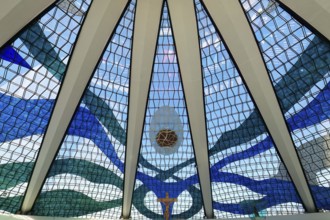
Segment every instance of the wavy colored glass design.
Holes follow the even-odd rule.
[[[83,13],[79,15],[72,13],[61,6],[62,0],[56,4],[37,21],[29,24],[23,32],[10,45],[6,45],[1,49],[0,56],[0,153],[0,212],[8,212],[15,213],[19,210],[34,164],[37,155],[55,103],[60,85],[65,73],[67,63],[75,43],[80,28],[89,7],[90,0],[80,1],[75,7]],[[71,5],[76,3],[71,2]]]
[[[277,153],[272,140],[267,131],[266,127],[245,86],[243,81],[234,64],[222,40],[209,17],[200,2],[196,0],[196,9],[199,31],[201,50],[201,56],[203,69],[204,91],[210,156],[213,199],[215,214],[218,218],[232,218],[254,213],[254,209],[267,215],[284,215],[304,212],[297,193],[285,168],[281,174],[278,169],[281,161]],[[282,207],[276,207],[279,203]],[[252,133],[259,133],[257,136]]]
[[[171,23],[168,10],[167,4],[165,1],[161,20],[150,88],[149,91],[148,101],[140,154],[140,166],[138,167],[137,182],[133,196],[133,203],[136,209],[132,214],[132,218],[139,217],[138,212],[144,216],[144,218],[157,219],[163,218],[166,209],[165,205],[157,201],[158,198],[165,198],[167,193],[170,198],[177,198],[177,202],[172,203],[169,208],[172,218],[179,219],[195,218],[202,219],[204,215],[202,207],[202,201],[197,172],[187,112],[181,78],[172,31]],[[165,150],[156,141],[157,133],[163,129],[169,129],[175,132],[179,143],[177,150],[172,150],[175,146]],[[190,159],[194,161],[191,164],[176,170],[179,164],[183,164]],[[168,176],[168,172],[173,173]],[[147,161],[149,164],[145,165]]]
[[[250,21],[264,59],[277,96],[299,156],[307,178],[311,188],[317,208],[326,210],[330,210],[330,195],[327,191],[330,187],[330,139],[329,135],[330,129],[330,103],[329,99],[330,79],[330,42],[320,37],[313,33],[306,27],[301,24],[288,13],[281,8],[279,4],[274,1],[253,1],[241,0],[244,9]]]
[[[224,45],[202,5],[196,0],[196,11],[199,30],[202,61],[213,197],[213,205],[217,218],[251,216],[257,211],[264,216],[299,213],[304,212],[301,202],[260,116]],[[45,184],[32,211],[33,215],[63,216],[68,217],[120,218],[122,202],[124,159],[126,140],[129,74],[135,5],[135,0],[129,6],[108,46],[72,120],[64,141],[47,177]],[[75,4],[68,0],[62,0],[35,24],[31,24],[18,39],[0,50],[0,211],[14,213],[18,211],[24,195],[45,130],[48,124],[60,84],[63,78],[76,37],[90,2],[78,0]],[[307,175],[314,198],[319,209],[330,210],[330,203],[328,141],[330,109],[329,60],[329,42],[315,35],[292,18],[273,1],[241,0],[260,45],[278,97]],[[170,197],[179,199],[170,207],[173,218],[203,218],[203,208],[183,91],[166,1],[160,31],[143,137],[133,201],[132,218],[162,218],[165,207],[156,201],[168,192]],[[183,142],[177,152],[167,155],[159,154],[150,140],[150,132],[154,115],[161,106],[172,106],[183,126]]]
[[[77,216],[95,218],[119,219],[121,215],[122,198],[126,136],[130,66],[131,62],[131,49],[135,7],[135,0],[129,5],[119,23],[102,57],[78,108],[72,120],[63,143],[47,177],[46,181],[32,211],[34,215],[73,217]]]

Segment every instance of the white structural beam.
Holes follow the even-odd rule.
[[[69,64],[67,72],[64,80],[47,130],[35,165],[22,206],[22,214],[30,211],[41,188],[48,171],[61,143],[71,119],[90,78],[97,63],[107,43],[109,38],[115,29],[117,23],[127,3],[127,0],[99,0],[93,2],[91,6],[82,28]]]
[[[8,41],[12,37],[16,34],[26,25],[37,16],[45,9],[56,1],[54,0],[2,0],[0,10],[0,47]]]
[[[294,12],[300,17],[311,25],[316,29],[328,39],[330,40],[330,30],[329,26],[330,16],[330,1],[328,0],[279,0],[279,2],[281,2],[286,6],[292,10]]]
[[[168,2],[170,18],[172,23],[173,31],[182,79],[182,83],[184,88],[187,108],[191,129],[190,127],[196,158],[196,160],[204,206],[205,214],[207,218],[213,218],[213,213],[211,189],[210,172],[208,152],[208,144],[205,117],[204,101],[202,75],[201,59],[200,55],[198,31],[195,14],[194,1],[188,0],[169,0]]]
[[[129,98],[128,128],[127,135],[127,140],[125,164],[124,187],[122,218],[126,219],[130,217],[131,206],[138,160],[141,141],[143,131],[144,119],[147,104],[148,92],[153,66],[154,57],[156,46],[163,0],[141,0],[137,2],[135,19],[133,43],[132,55],[131,72]]]
[[[239,2],[230,0],[225,1],[213,0],[204,0],[206,7],[213,19],[218,30],[220,30],[221,34],[238,66],[239,69],[246,83],[265,122],[281,156],[295,185],[305,207],[308,212],[315,212],[316,210],[309,188],[297,155],[296,151],[289,133],[283,116],[264,63],[250,27]]]

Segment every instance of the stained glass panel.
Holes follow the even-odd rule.
[[[314,33],[305,26],[300,23],[287,12],[275,1],[271,0],[255,1],[241,0],[241,2],[253,29],[264,59],[277,96],[299,156],[316,203],[317,207],[324,210],[330,210],[330,190],[329,185],[330,177],[329,173],[330,161],[330,141],[329,137],[330,127],[330,110],[330,88],[329,84],[330,80],[330,42]]]
[[[72,120],[60,150],[48,174],[47,179],[32,211],[33,215],[93,218],[119,219],[121,214],[126,138],[129,83],[132,35],[135,9],[135,1],[132,1],[126,10],[117,27],[102,57],[78,108]]]
[[[196,0],[196,9],[199,31],[203,72],[204,90],[208,136],[211,171],[213,202],[217,218],[232,218],[253,216],[257,213],[261,216],[281,215],[299,213],[304,211],[297,193],[285,168],[280,166],[281,160],[277,153],[276,149],[258,110],[255,105],[238,71],[229,54],[225,45],[200,1]],[[276,206],[281,203],[281,207]]]
[[[27,26],[10,45],[5,45],[0,51],[0,183],[0,212],[8,212],[15,213],[19,210],[34,164],[37,155],[57,97],[59,88],[65,74],[66,68],[81,26],[90,4],[90,0],[78,1],[71,1],[63,0],[56,3],[36,21]],[[61,5],[66,1],[68,6],[76,8],[76,11],[70,11]]]

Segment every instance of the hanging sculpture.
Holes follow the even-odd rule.
[[[149,134],[149,138],[152,145],[155,149],[157,153],[167,155],[175,153],[179,148],[182,143],[183,139],[183,127],[182,123],[178,114],[173,107],[167,106],[161,106],[155,113],[151,120]]]

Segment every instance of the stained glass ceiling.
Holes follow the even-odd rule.
[[[120,0],[105,1],[93,0],[48,0],[39,5],[29,0],[36,7],[22,9],[25,3],[2,3],[5,9],[0,16],[0,32],[12,33],[9,37],[0,34],[0,214],[111,219],[183,219],[259,217],[324,212],[330,211],[330,35],[317,19],[310,19],[312,14],[288,0],[249,0],[223,1],[201,0]],[[330,4],[320,5],[317,0],[308,0],[317,2],[310,6],[321,10],[320,17],[330,20]],[[16,16],[22,18],[6,24],[6,20]]]

